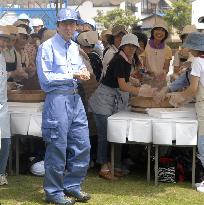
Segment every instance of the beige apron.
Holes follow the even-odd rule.
[[[195,106],[198,120],[198,136],[203,136],[204,138],[204,87],[200,84],[202,83],[199,83],[199,87],[196,95],[196,102]]]

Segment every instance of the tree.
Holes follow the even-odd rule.
[[[138,19],[134,16],[132,11],[128,10],[119,9],[115,9],[111,11],[109,11],[105,14],[101,11],[98,10],[97,13],[97,17],[94,18],[95,21],[103,24],[105,28],[107,28],[111,27],[116,24],[118,24],[125,25],[127,28],[132,25],[140,21],[139,19]]]
[[[177,29],[177,33],[179,34],[181,33],[184,26],[190,24],[191,24],[191,13],[192,7],[190,1],[191,0],[180,0],[173,3],[172,4],[172,9],[165,11],[163,11],[165,15],[164,18],[168,25],[173,27]]]

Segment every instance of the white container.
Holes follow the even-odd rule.
[[[127,133],[127,128],[128,128],[127,124],[127,120],[114,119],[109,117],[108,119],[107,132],[107,140],[110,142],[122,143],[126,143]]]
[[[153,120],[152,122],[153,140],[153,144],[170,145],[172,145],[172,140],[176,140],[176,130],[175,132],[176,123],[169,120]]]
[[[146,143],[151,143],[152,141],[152,124],[150,119],[131,119],[129,122],[128,139],[128,141],[132,141]]]
[[[196,112],[194,107],[183,107],[181,108],[153,108],[147,109],[147,112],[149,116],[158,118],[169,119],[185,118],[196,119]]]
[[[30,121],[30,115],[26,113],[12,113],[10,114],[11,124],[11,133],[12,135],[16,134],[27,135],[29,127]]]
[[[30,122],[28,131],[28,135],[39,136],[37,137],[42,137],[41,127],[42,121],[42,115],[40,114],[32,114],[30,118]]]
[[[8,108],[9,112],[27,113],[35,113],[40,111],[42,110],[41,106],[42,108],[42,103],[30,103],[14,102],[8,102]]]
[[[194,120],[190,121],[191,120],[186,121],[182,120],[183,121],[179,120],[181,121],[176,121],[176,145],[197,145],[197,136],[198,122]]]

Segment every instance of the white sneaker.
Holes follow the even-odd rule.
[[[7,185],[8,183],[6,176],[7,175],[0,175],[0,186],[3,185]]]

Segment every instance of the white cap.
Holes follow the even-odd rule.
[[[33,18],[32,21],[32,26],[35,26],[33,27],[38,26],[43,26],[44,24],[42,20],[43,19],[37,18]]]
[[[139,45],[137,36],[131,33],[127,34],[122,37],[122,39],[121,43],[119,47],[129,44],[134,45],[138,47],[141,47]]]

